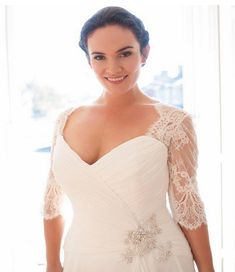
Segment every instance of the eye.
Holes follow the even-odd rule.
[[[122,57],[127,57],[131,55],[133,53],[130,51],[126,51],[121,54],[119,55]]]
[[[97,60],[103,60],[104,58],[104,56],[102,55],[98,55],[94,56],[94,59]]]

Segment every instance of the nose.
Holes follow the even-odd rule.
[[[106,72],[109,76],[116,75],[120,74],[123,70],[123,68],[120,63],[116,60],[110,60],[107,62],[106,71]]]

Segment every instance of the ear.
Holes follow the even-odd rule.
[[[150,45],[149,44],[145,46],[142,50],[142,62],[144,65],[148,57],[150,49]]]

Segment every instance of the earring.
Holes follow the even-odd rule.
[[[146,63],[142,63],[141,66],[143,67],[145,64]]]

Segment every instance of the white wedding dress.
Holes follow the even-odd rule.
[[[80,156],[74,152],[66,142],[62,134],[67,118],[76,108],[71,108],[61,113],[56,124],[51,154],[51,165],[44,197],[43,210],[44,219],[49,220],[61,214],[61,207],[65,194],[70,199],[73,209],[73,219],[63,245],[64,253],[63,272],[195,272],[192,253],[189,244],[180,227],[181,225],[187,229],[197,229],[202,223],[207,224],[204,206],[199,194],[196,180],[197,158],[197,151],[196,136],[191,117],[186,111],[161,103],[155,103],[154,107],[158,118],[147,130],[145,134],[126,141],[114,148],[91,165],[82,160]],[[167,194],[169,199],[170,211],[166,206]]]

